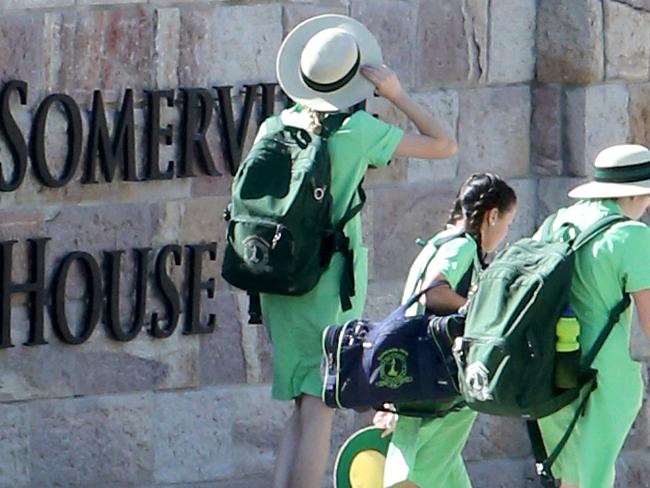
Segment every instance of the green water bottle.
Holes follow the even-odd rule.
[[[558,321],[556,327],[555,381],[555,384],[558,388],[565,389],[573,388],[578,386],[578,378],[580,359],[580,346],[579,342],[580,326],[573,310],[569,307],[567,307]]]

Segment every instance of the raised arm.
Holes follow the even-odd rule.
[[[425,159],[444,159],[453,156],[457,151],[457,145],[452,135],[426,110],[419,104],[412,99],[402,87],[397,76],[393,70],[384,65],[380,67],[364,65],[360,68],[362,74],[375,85],[377,94],[387,99],[403,112],[415,125],[420,134],[406,132],[395,150],[394,156],[414,157]]]

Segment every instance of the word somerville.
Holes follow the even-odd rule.
[[[22,132],[11,110],[11,100],[16,97],[22,105],[27,105],[28,83],[18,80],[6,82],[0,94],[0,135],[5,141],[11,153],[13,168],[12,175],[6,174],[7,161],[0,161],[0,191],[9,192],[19,188],[25,177],[29,154],[35,177],[46,187],[56,188],[66,185],[73,177],[83,162],[82,184],[98,183],[98,165],[105,181],[110,182],[114,179],[117,167],[121,168],[121,178],[125,181],[141,181],[162,180],[195,176],[197,170],[210,176],[219,176],[206,136],[216,110],[221,123],[224,157],[233,176],[241,158],[242,148],[254,106],[261,94],[261,106],[260,115],[262,120],[273,113],[277,83],[244,84],[244,97],[240,122],[237,128],[232,107],[231,86],[216,86],[213,91],[206,88],[180,88],[178,96],[174,89],[146,91],[145,165],[143,174],[136,174],[135,126],[134,117],[134,97],[131,88],[125,91],[120,111],[116,115],[115,128],[111,137],[109,133],[102,94],[99,90],[94,91],[88,135],[83,135],[81,110],[75,100],[67,94],[55,93],[44,98],[38,106],[28,136]],[[54,175],[46,155],[46,129],[48,116],[55,106],[60,109],[67,122],[67,154],[62,171]],[[182,114],[178,129],[170,124],[161,127],[161,111],[165,105],[169,107],[182,106]],[[162,169],[159,159],[160,144],[170,145],[179,144],[179,161],[167,161]],[[87,137],[86,151],[82,158],[83,139]]]

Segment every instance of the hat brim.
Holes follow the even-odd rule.
[[[650,195],[650,180],[643,180],[638,182],[628,183],[622,183],[602,182],[594,181],[583,184],[575,188],[569,192],[568,197],[577,199],[619,198],[635,196]]]
[[[334,488],[356,488],[351,484],[350,477],[350,473],[353,463],[358,454],[368,451],[375,451],[381,454],[385,458],[392,435],[381,438],[384,429],[371,426],[358,431],[348,438],[339,451],[334,466],[333,478],[334,484]]]
[[[377,41],[370,31],[361,23],[347,16],[332,14],[328,14],[310,18],[297,26],[290,32],[284,40],[279,50],[276,63],[276,74],[280,85],[286,94],[296,102],[318,111],[325,112],[331,112],[343,110],[370,97],[373,93],[375,87],[358,71],[350,81],[342,87],[335,91],[326,93],[319,92],[307,86],[302,78],[300,70],[300,59],[304,48],[308,41],[317,33],[324,29],[338,27],[350,33],[355,39],[359,48],[361,65],[381,65],[383,61],[381,49]]]

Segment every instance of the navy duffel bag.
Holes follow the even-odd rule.
[[[464,325],[464,317],[458,314],[443,316],[427,315],[405,316],[405,311],[430,289],[442,283],[438,282],[416,294],[379,323],[362,320],[352,320],[343,325],[331,325],[324,330],[322,338],[323,357],[323,384],[322,399],[328,407],[361,409],[374,408],[383,409],[383,404],[426,401],[447,402],[458,398],[457,368],[451,350],[454,338],[461,335]]]

